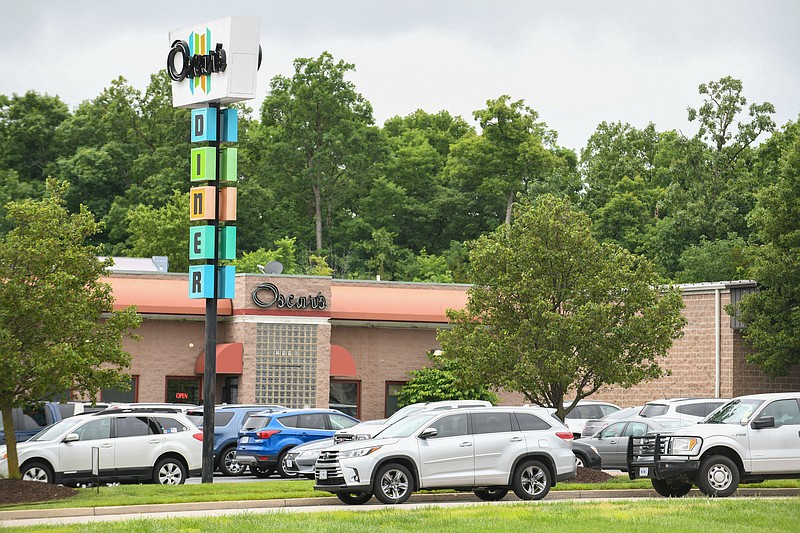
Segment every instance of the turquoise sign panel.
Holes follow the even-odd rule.
[[[212,265],[189,266],[189,298],[213,298],[214,286],[213,280],[214,266]]]
[[[218,281],[218,298],[234,298],[235,290],[235,266],[224,266],[219,268]]]
[[[222,122],[221,142],[238,142],[238,110],[233,108],[223,109],[221,113]]]
[[[200,109],[193,109],[191,115],[191,142],[215,141],[217,132],[217,113],[215,108],[202,108]]]
[[[220,227],[219,259],[230,260],[236,259],[236,226],[229,226]]]
[[[214,259],[214,226],[210,225],[203,226],[195,226],[190,228],[190,247],[189,256],[190,260],[207,259]]]

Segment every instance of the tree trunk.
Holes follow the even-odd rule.
[[[515,195],[513,189],[509,194],[507,200],[507,204],[505,218],[505,224],[508,225],[511,223],[512,214],[513,210],[513,206]]]
[[[10,404],[3,404],[1,409],[3,426],[5,434],[7,450],[8,474],[8,478],[20,478],[18,453],[17,450],[17,443],[13,424],[12,413],[13,409]]]
[[[316,251],[321,252],[323,247],[322,240],[322,218],[321,195],[320,186],[316,183],[312,185],[314,197],[315,221]]]

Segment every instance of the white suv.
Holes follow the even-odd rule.
[[[337,431],[334,435],[334,443],[338,444],[344,442],[355,440],[363,440],[371,438],[384,429],[399,420],[411,415],[422,411],[435,410],[447,410],[457,408],[491,407],[491,403],[487,401],[477,400],[444,400],[442,401],[424,402],[412,404],[405,406],[386,419],[383,419],[361,422],[349,428]]]
[[[489,407],[472,409],[452,409],[445,411],[424,411],[407,417],[389,426],[374,439],[342,443],[322,451],[315,466],[315,489],[335,493],[342,502],[350,504],[366,503],[373,494],[383,503],[395,504],[405,502],[415,490],[445,488],[471,489],[481,500],[490,501],[502,499],[511,488],[518,497],[526,500],[543,498],[556,482],[574,478],[577,470],[572,448],[572,433],[542,408],[510,407]]]
[[[17,445],[22,480],[67,484],[140,480],[163,484],[183,484],[188,476],[199,475],[202,462],[202,433],[183,414],[159,412],[148,410],[119,410],[80,415],[65,419],[45,429],[27,441]],[[7,448],[0,445],[0,477],[8,477]],[[98,476],[93,475],[93,448],[99,449]]]
[[[644,404],[639,414],[640,417],[651,418],[666,418],[680,420],[687,423],[694,423],[699,422],[716,409],[727,402],[729,399],[717,398],[671,398],[673,399],[656,400],[650,401]]]

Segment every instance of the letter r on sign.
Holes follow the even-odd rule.
[[[202,293],[202,271],[192,271],[192,278],[191,283],[192,285],[191,292],[197,294]]]

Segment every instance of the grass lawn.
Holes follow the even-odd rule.
[[[144,504],[162,504],[192,502],[307,498],[331,496],[329,493],[313,490],[313,480],[276,480],[267,482],[257,482],[198,484],[177,486],[145,485],[132,484],[100,487],[99,491],[95,488],[78,489],[78,495],[68,499],[35,504],[0,506],[0,510],[49,508],[94,507]],[[586,484],[568,483],[560,483],[552,490],[589,490],[610,489],[651,488],[651,482],[645,479],[629,480],[627,476],[618,476],[606,482]],[[749,486],[766,488],[783,487],[800,488],[800,480],[777,480]]]
[[[235,516],[188,518],[154,519],[147,518],[130,521],[81,524],[60,526],[33,526],[25,528],[8,528],[3,531],[94,532],[98,531],[127,533],[212,531],[216,533],[275,531],[321,532],[392,532],[429,531],[438,533],[479,531],[526,532],[557,531],[586,532],[611,531],[615,533],[634,532],[678,531],[682,533],[718,531],[757,532],[779,532],[796,531],[800,518],[800,497],[759,499],[751,498],[733,498],[719,499],[703,498],[624,500],[583,502],[548,501],[492,505],[481,505],[441,508],[403,509],[301,513],[262,513],[244,512]]]

